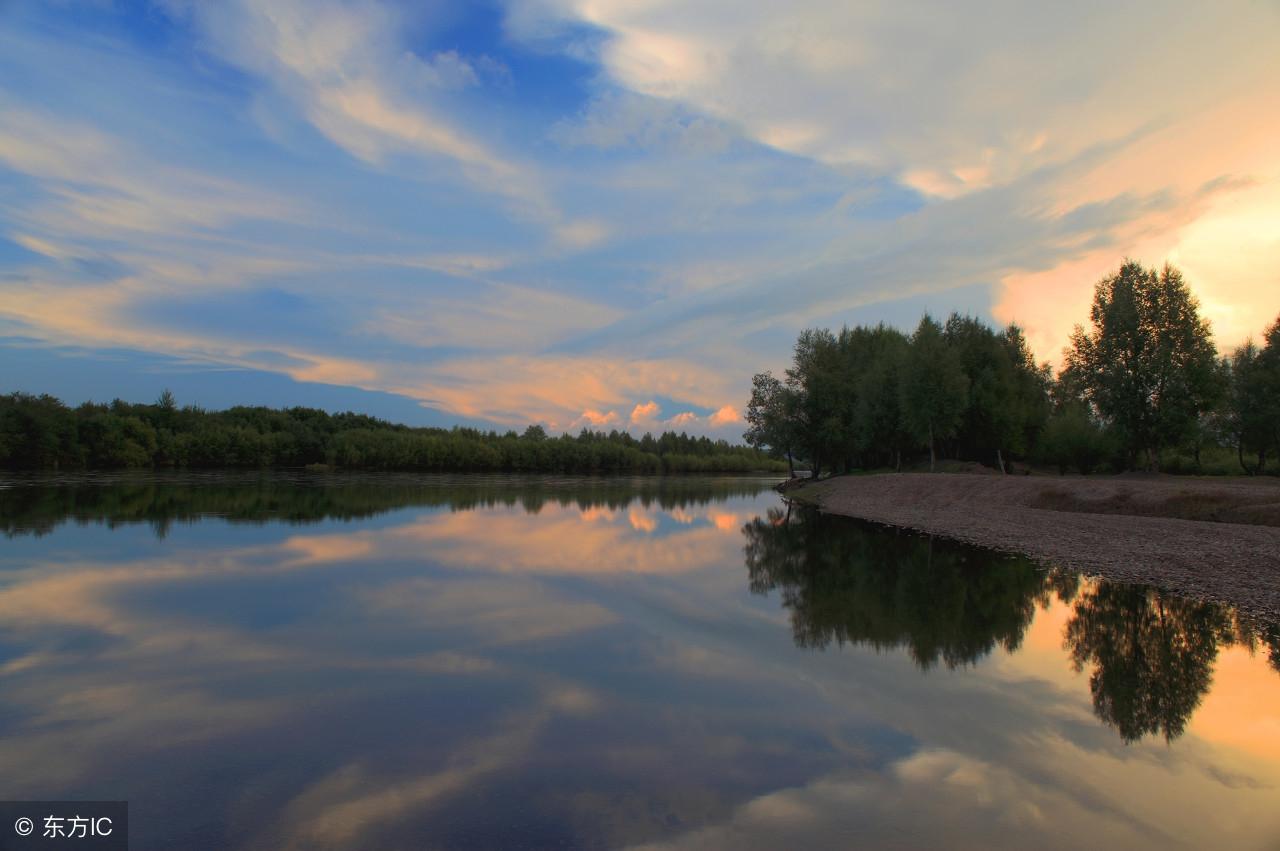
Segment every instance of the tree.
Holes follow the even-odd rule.
[[[1024,455],[1043,427],[1048,414],[1048,386],[1047,367],[1037,366],[1020,328],[1012,324],[999,334],[976,318],[952,314],[944,327],[944,337],[968,381],[967,397],[958,438],[960,453],[994,464],[1005,473],[1005,453]]]
[[[842,391],[844,382],[835,335],[825,329],[805,329],[799,336],[795,345],[793,364],[786,372],[786,386],[791,392],[794,403],[794,421],[796,425],[796,446],[810,460],[813,478],[818,477],[824,464],[835,459],[848,444],[847,401]]]
[[[1066,358],[1066,369],[1074,374],[1089,401],[1122,441],[1131,467],[1144,452],[1150,469],[1157,469],[1160,450],[1184,437],[1200,413],[1210,408],[1218,389],[1215,380],[1215,352],[1208,322],[1200,317],[1198,304],[1178,270],[1168,264],[1159,272],[1127,260],[1117,273],[1097,283],[1090,314],[1091,330],[1076,326]]]
[[[751,447],[786,456],[789,473],[794,476],[793,448],[797,438],[795,417],[796,397],[794,391],[767,371],[754,375],[752,381],[752,394],[745,413],[748,429],[744,435],[746,441]]]
[[[936,465],[936,441],[951,438],[960,427],[967,399],[968,380],[946,343],[940,326],[926,314],[916,329],[907,353],[901,387],[903,420],[907,428],[919,442],[929,446],[931,473]]]
[[[1263,387],[1263,369],[1259,358],[1260,350],[1250,339],[1238,348],[1224,361],[1227,378],[1227,390],[1223,413],[1220,422],[1221,439],[1235,447],[1240,466],[1249,476],[1260,472],[1264,466],[1270,426],[1266,419]],[[1251,467],[1245,460],[1245,452],[1257,455],[1257,464]]]
[[[863,364],[857,383],[857,394],[854,411],[854,426],[855,444],[862,457],[873,465],[881,461],[900,467],[901,450],[910,447],[910,438],[903,423],[901,400],[901,380],[909,344],[907,337],[898,330],[879,325],[865,331],[868,345],[867,363]]]
[[[1005,436],[1005,445],[1014,453],[1025,455],[1030,452],[1042,435],[1051,412],[1050,388],[1052,384],[1051,368],[1048,362],[1038,365],[1020,327],[1010,323],[1001,336],[1001,342],[1013,367],[1012,386],[1006,401],[1011,408],[1008,418],[1010,430]]]
[[[1060,473],[1065,474],[1069,468],[1074,468],[1082,475],[1087,475],[1100,465],[1108,454],[1110,448],[1104,432],[1092,418],[1086,405],[1077,401],[1069,400],[1058,407],[1048,419],[1043,430],[1038,453],[1041,459],[1058,467]]]
[[[1247,380],[1242,388],[1244,395],[1243,403],[1251,414],[1250,438],[1258,455],[1258,470],[1263,469],[1267,453],[1273,451],[1280,453],[1280,316],[1264,333],[1264,346],[1258,353]]]

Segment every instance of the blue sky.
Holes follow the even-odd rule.
[[[1073,323],[1084,320],[1093,283],[1127,257],[1182,266],[1226,348],[1261,330],[1280,308],[1280,153],[1280,63],[1273,48],[1280,12],[1274,3],[1142,3],[1039,9],[1001,2],[898,4],[541,0],[484,3],[306,2],[14,2],[0,4],[0,391],[50,392],[68,399],[153,398],[167,385],[184,401],[215,407],[238,401],[351,408],[409,422],[687,429],[736,438],[752,372],[784,367],[793,337],[804,326],[883,321],[909,329],[923,313],[965,312],[1024,325],[1041,358],[1056,359]]]

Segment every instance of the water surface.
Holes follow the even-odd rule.
[[[1025,560],[845,520],[788,511],[764,479],[598,479],[207,475],[7,480],[0,493],[0,798],[129,799],[134,849],[1089,847],[1275,848],[1280,842],[1280,633],[1219,606],[1043,569]]]

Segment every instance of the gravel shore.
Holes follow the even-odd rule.
[[[957,539],[995,549],[1027,554],[1047,563],[1118,580],[1152,584],[1180,594],[1227,602],[1251,616],[1280,622],[1280,481],[1159,477],[1071,477],[906,473],[839,477],[788,490],[787,497],[816,504],[823,512],[854,517]]]

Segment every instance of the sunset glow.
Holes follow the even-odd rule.
[[[1275,320],[1280,289],[1280,13],[1274,3],[1141,3],[1091,8],[955,4],[704,3],[555,0],[486,4],[415,4],[384,0],[18,3],[0,5],[0,381],[5,388],[84,399],[149,401],[168,385],[182,403],[226,406],[228,370],[240,402],[356,409],[418,424],[477,423],[511,428],[681,430],[740,440],[751,374],[783,367],[800,328],[883,321],[909,330],[925,311],[1023,324],[1038,359],[1058,362],[1072,325],[1085,321],[1093,284],[1129,256],[1148,265],[1179,264],[1226,351]]]

